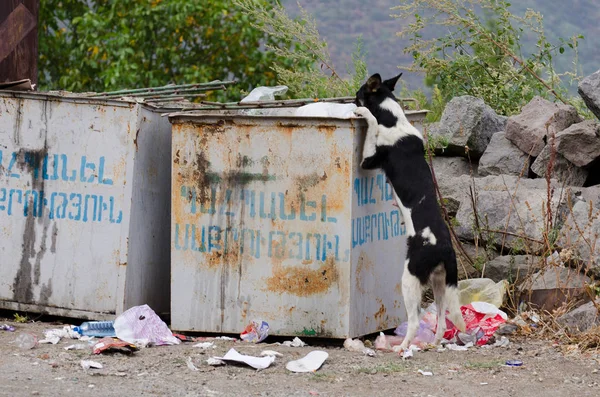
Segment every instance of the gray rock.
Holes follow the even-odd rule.
[[[517,283],[524,280],[528,275],[534,273],[543,263],[542,258],[538,256],[522,255],[506,255],[497,257],[486,264],[485,271],[485,276],[497,282],[504,279],[512,283]]]
[[[581,273],[576,269],[560,266],[549,266],[549,267],[532,275],[532,280],[531,289],[535,290],[550,289],[570,289],[585,288],[585,286],[591,282],[590,278]]]
[[[543,250],[543,232],[546,226],[544,219],[541,215],[546,207],[548,193],[545,179],[520,179],[514,176],[502,175],[504,176],[490,176],[473,180],[477,194],[477,212],[481,231],[477,232],[475,218],[469,193],[470,180],[464,177],[454,178],[450,181],[444,181],[444,190],[460,203],[456,218],[458,225],[455,229],[459,238],[468,241],[473,241],[477,237],[496,245],[530,253],[534,253]],[[554,187],[552,194],[552,208],[560,213],[558,220],[562,219],[566,210],[566,199],[571,196],[570,192],[561,192],[560,185],[556,180],[552,180],[550,185]]]
[[[539,155],[545,145],[545,139],[548,134],[555,134],[582,120],[573,106],[553,103],[540,97],[536,96],[528,104],[523,107],[521,114],[509,118],[506,127],[506,138],[516,145],[524,152],[536,157]]]
[[[472,171],[475,176],[477,175],[477,165],[471,164],[467,159],[460,157],[450,157],[432,156],[432,162],[436,177],[436,179],[466,175],[470,175]]]
[[[600,127],[596,121],[591,120],[587,120],[580,123],[574,124],[557,134],[555,140],[556,150],[568,160],[575,165],[579,167],[587,166],[600,156]]]
[[[583,99],[587,106],[596,116],[596,117],[600,118],[600,70],[583,79],[578,86],[578,93]]]
[[[479,159],[484,152],[494,132],[505,130],[507,118],[496,114],[492,108],[485,104],[483,100],[470,96],[454,97],[446,106],[442,115],[440,122],[430,126],[430,136],[434,138],[441,137],[450,143],[444,153],[449,155],[468,156],[474,160]],[[468,153],[464,148],[468,146]]]
[[[577,198],[586,202],[592,202],[593,207],[600,210],[600,186],[589,186],[591,187],[579,188],[573,188],[572,191]]]
[[[557,322],[571,332],[584,332],[593,327],[600,325],[600,315],[594,302],[589,302],[561,316],[557,320]],[[600,302],[595,303],[600,305]]]
[[[471,178],[466,175],[461,175],[463,176],[455,177],[437,178],[438,185],[441,194],[444,199],[444,203],[450,216],[455,217],[462,203],[468,203],[469,189]]]
[[[563,247],[563,251],[568,250],[574,256],[571,259],[582,265],[585,269],[596,277],[600,277],[600,210],[593,208],[590,215],[590,207],[589,203],[582,201],[578,201],[573,205],[572,212],[568,217],[559,234],[558,244]]]
[[[527,176],[528,172],[528,160],[529,156],[506,138],[505,132],[498,132],[493,134],[491,140],[479,162],[479,176],[508,174],[509,175],[522,175]]]
[[[576,166],[555,150],[554,153],[554,159],[551,173],[553,178],[555,178],[560,182],[570,186],[583,186],[588,176],[588,170]],[[550,161],[552,148],[551,144],[544,146],[544,147],[539,155],[531,166],[532,171],[537,175],[544,178],[548,170],[548,165]]]

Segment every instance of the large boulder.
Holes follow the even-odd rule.
[[[555,140],[556,150],[570,162],[579,167],[583,167],[587,166],[600,157],[600,127],[596,121],[592,120],[587,120],[580,123],[574,124],[557,134]]]
[[[503,256],[499,256],[487,263],[485,267],[485,276],[495,281],[506,280],[512,283],[518,283],[526,279],[527,276],[538,270],[543,263],[541,257],[528,255],[505,255]]]
[[[584,267],[585,270],[596,277],[600,277],[600,210],[593,207],[593,202],[577,201],[573,206],[571,212],[568,217],[559,234],[558,245],[568,250],[573,254],[572,260]]]
[[[491,140],[479,162],[479,166],[478,171],[480,176],[495,175],[499,175],[503,174],[510,175],[522,175],[527,176],[528,172],[528,160],[529,156],[506,138],[505,132],[498,132],[493,134]]]
[[[591,301],[561,316],[557,319],[557,323],[565,327],[569,332],[584,332],[593,327],[600,325],[600,314],[596,305],[600,305],[600,301],[596,302]]]
[[[579,83],[578,88],[578,92],[583,99],[586,105],[596,116],[596,117],[600,118],[600,70],[585,78]]]
[[[582,120],[573,106],[554,103],[537,96],[523,107],[521,114],[509,118],[506,127],[506,138],[516,145],[524,152],[529,154],[535,158],[539,155],[546,143],[546,139],[547,135],[555,134]]]
[[[492,108],[485,104],[482,99],[469,96],[454,97],[446,106],[442,115],[440,122],[430,126],[429,133],[430,137],[447,141],[448,145],[444,152],[448,155],[467,156],[474,160],[479,159],[484,152],[494,132],[505,130],[507,117],[496,114]]]
[[[552,163],[551,176],[560,182],[570,186],[575,186],[579,187],[584,185],[588,176],[588,170],[576,166],[559,153],[558,153],[554,147],[554,159]],[[531,166],[532,171],[537,175],[545,178],[552,155],[552,145],[548,143],[543,149]]]
[[[460,177],[444,182],[444,186],[441,190],[460,203],[456,218],[458,225],[455,229],[459,238],[468,241],[474,241],[477,236],[494,245],[528,253],[535,253],[543,250],[544,231],[547,223],[542,215],[545,210],[548,199],[548,188],[545,180],[539,179],[523,179],[513,176],[504,175],[502,176],[489,176],[472,180],[476,194],[477,221],[470,196],[471,182]],[[555,180],[551,180],[551,191],[552,209],[559,212],[558,220],[563,219],[566,209],[566,201],[571,193],[560,190],[560,184]]]

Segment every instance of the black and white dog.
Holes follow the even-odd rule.
[[[422,288],[431,279],[438,319],[434,343],[439,345],[446,328],[445,312],[449,310],[449,318],[458,329],[465,332],[465,325],[460,309],[457,290],[457,263],[448,228],[444,222],[437,201],[431,172],[424,156],[424,143],[422,134],[407,119],[400,104],[392,93],[398,80],[402,74],[382,82],[380,74],[373,74],[357,93],[355,114],[366,119],[368,126],[363,151],[362,169],[383,169],[393,189],[395,199],[404,219],[408,241],[407,257],[404,262],[404,270],[402,278],[402,291],[408,318],[407,334],[401,346],[405,351],[416,334],[419,324],[419,316]]]

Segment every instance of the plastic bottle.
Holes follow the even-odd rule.
[[[74,327],[74,331],[77,332],[83,336],[100,337],[115,337],[116,335],[115,330],[113,326],[113,321],[91,321],[82,323],[79,327]]]

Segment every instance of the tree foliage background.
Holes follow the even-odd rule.
[[[310,66],[292,60],[267,49],[292,45],[267,35],[253,26],[251,17],[227,0],[40,0],[39,33],[39,81],[41,90],[100,91],[165,85],[170,83],[179,84],[217,80],[235,79],[240,82],[227,93],[230,98],[239,98],[240,90],[246,90],[259,85],[276,85],[277,77],[272,65],[301,70]],[[266,5],[275,4],[276,0],[256,0]]]

